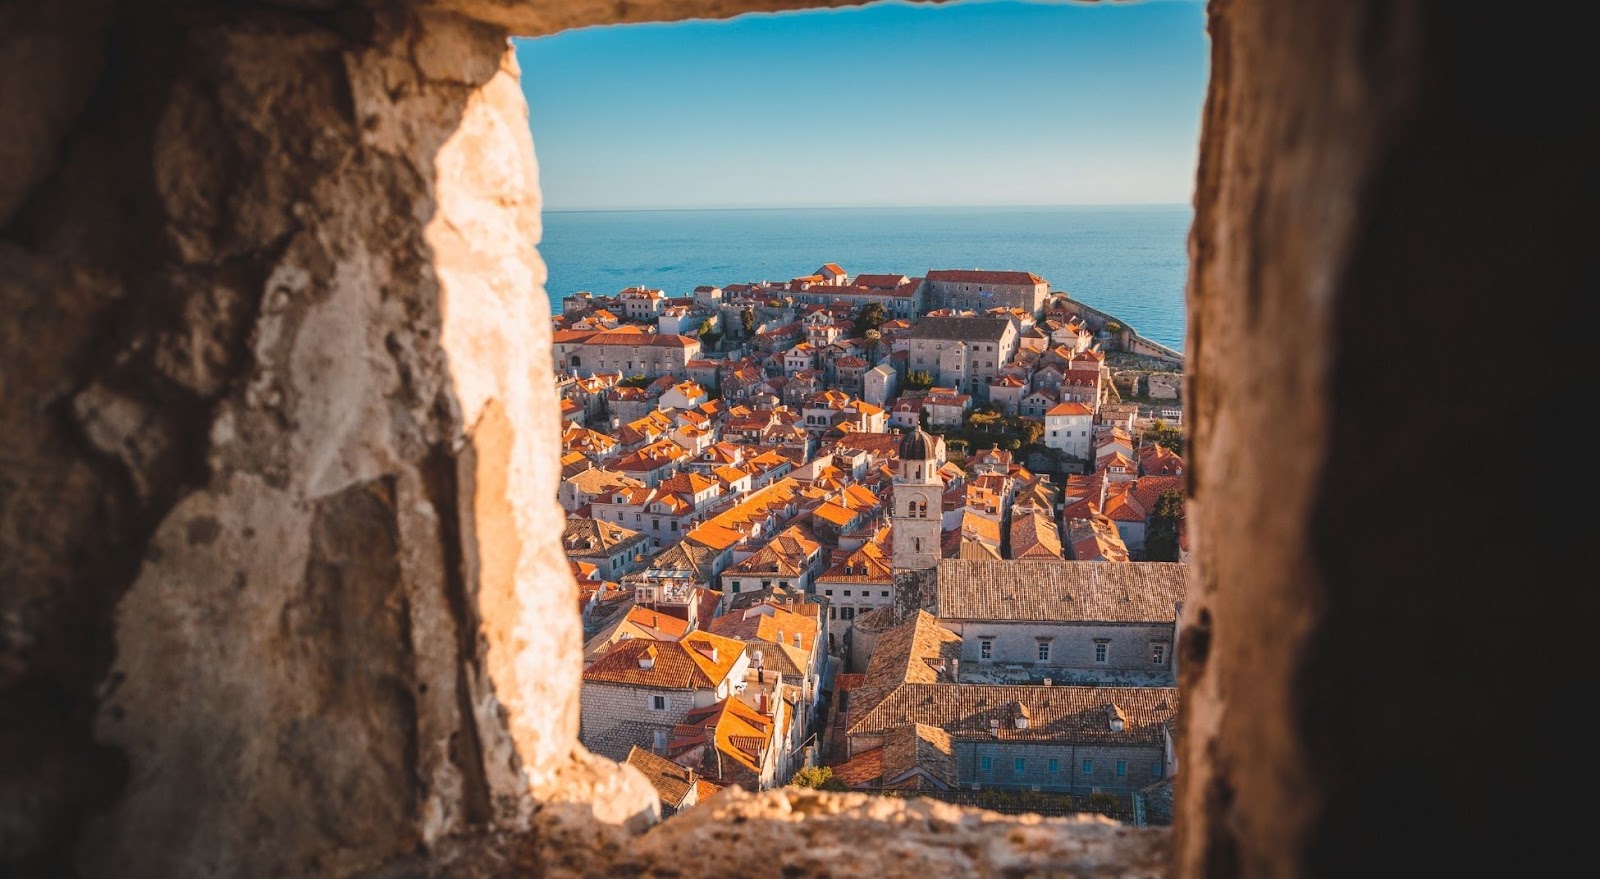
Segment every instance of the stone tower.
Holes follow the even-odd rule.
[[[895,571],[916,571],[934,568],[940,557],[943,483],[937,472],[943,460],[943,441],[918,428],[906,435],[900,446],[898,468],[893,485],[891,521],[892,525],[891,561]]]

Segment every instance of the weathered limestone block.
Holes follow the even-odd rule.
[[[449,841],[431,858],[396,864],[363,879],[487,879],[491,877],[537,875],[560,879],[609,876],[714,879],[797,879],[819,877],[874,879],[924,879],[934,876],[1084,879],[1161,879],[1167,875],[1169,837],[1164,828],[1133,828],[1100,817],[1048,818],[965,809],[928,799],[909,799],[786,788],[755,794],[733,787],[637,836],[613,824],[609,833],[595,833],[593,817],[580,808],[548,809],[536,822],[536,834],[489,836]]]

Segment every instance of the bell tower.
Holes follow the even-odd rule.
[[[898,469],[893,482],[891,513],[892,532],[891,562],[894,571],[916,571],[935,568],[941,555],[942,506],[943,482],[937,473],[943,461],[943,441],[918,428],[907,435],[900,445]]]

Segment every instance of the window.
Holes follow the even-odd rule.
[[[667,707],[667,698],[663,695],[654,695],[650,697],[651,699],[651,709],[659,711],[664,711]]]
[[[1039,640],[1037,647],[1037,657],[1039,661],[1046,662],[1050,660],[1050,650],[1051,646],[1049,641],[1045,640]]]
[[[987,660],[992,659],[992,651],[993,643],[992,639],[980,639],[979,645],[980,651],[980,659]]]
[[[1166,644],[1151,644],[1151,664],[1157,666],[1165,665],[1166,651]]]
[[[1125,777],[1127,773],[1127,761],[1120,759],[1116,761],[1116,775],[1119,777]]]
[[[1101,642],[1095,644],[1095,663],[1106,663],[1108,659],[1108,643]]]
[[[885,598],[891,597],[889,591],[883,590],[881,593],[880,597]]]
[[[986,755],[980,757],[980,771],[987,772],[992,771],[992,757]]]
[[[1055,773],[1059,771],[1059,762],[1057,758],[1050,758],[1048,761],[1048,771],[1051,773]]]
[[[1152,761],[1149,766],[1151,779],[1159,779],[1163,777],[1163,764],[1159,761]]]
[[[852,594],[852,590],[843,590],[843,597],[851,597]]]
[[[1088,776],[1093,774],[1093,759],[1083,759],[1081,767],[1081,771],[1083,775]]]
[[[829,607],[829,619],[837,619],[837,608],[833,607]]]
[[[839,609],[841,620],[853,620],[856,608],[847,606]]]
[[[834,590],[830,589],[825,589],[823,593],[827,596],[831,596],[834,594]]]
[[[736,593],[740,592],[740,581],[734,580],[731,584],[732,592]]]
[[[1025,758],[1018,757],[1014,759],[1014,772],[1018,774],[1023,774],[1026,770]]]

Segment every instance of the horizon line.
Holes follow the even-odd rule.
[[[1046,204],[1034,203],[1006,204],[909,204],[841,205],[682,206],[668,207],[617,207],[541,208],[541,213],[673,212],[708,211],[845,210],[921,209],[976,209],[980,208],[1041,209],[1170,208],[1193,208],[1192,202],[1175,201],[1171,202],[1127,202]]]

